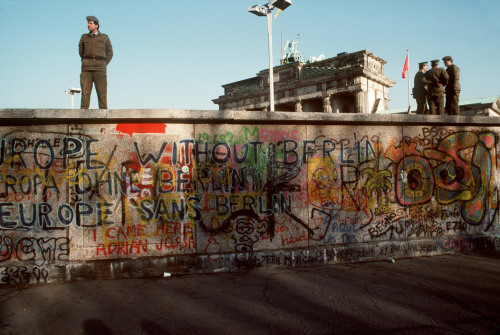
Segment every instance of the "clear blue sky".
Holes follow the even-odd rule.
[[[0,0],[0,108],[70,108],[70,97],[63,92],[70,87],[79,87],[80,63],[77,44],[82,33],[88,32],[85,17],[90,14],[99,18],[102,32],[109,35],[114,49],[114,57],[108,67],[108,108],[139,108],[218,109],[211,100],[224,93],[221,85],[255,76],[259,71],[268,67],[267,30],[265,17],[258,17],[247,12],[248,7],[256,4],[259,0],[146,0],[142,1],[120,0],[79,1],[73,0]],[[304,57],[324,55],[329,58],[340,52],[353,52],[366,49],[387,61],[384,75],[398,82],[390,91],[389,108],[406,107],[408,99],[408,85],[402,74],[406,50],[410,50],[410,78],[414,76],[418,62],[452,55],[456,64],[461,68],[461,100],[500,95],[500,35],[500,0],[414,0],[292,0],[293,4],[283,14],[283,40],[289,40],[300,34],[298,48]],[[279,64],[281,50],[280,17],[274,23],[273,45],[274,63]],[[91,108],[97,108],[97,99],[93,90]],[[75,107],[79,107],[80,95],[75,98]]]

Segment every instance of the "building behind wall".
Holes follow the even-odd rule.
[[[339,54],[335,57],[315,62],[296,62],[274,67],[275,111],[298,112],[344,113],[374,113],[378,111],[387,109],[387,105],[390,87],[394,86],[395,82],[389,78],[384,76],[383,67],[387,62],[368,51],[364,50],[356,52]],[[224,95],[212,101],[221,109],[231,109],[260,111],[269,110],[269,70],[263,70],[255,77],[244,80],[223,85]]]

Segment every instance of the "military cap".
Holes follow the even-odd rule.
[[[439,64],[440,59],[439,61],[439,59],[437,59],[429,61],[431,62],[431,65]]]
[[[444,61],[451,60],[452,62],[452,57],[450,56],[446,56],[441,59]]]
[[[420,66],[424,66],[428,65],[428,62],[421,62],[417,64]]]
[[[97,24],[99,24],[99,20],[94,16],[88,16],[86,17],[87,21],[92,21],[96,23]]]

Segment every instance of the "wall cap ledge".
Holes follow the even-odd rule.
[[[362,124],[366,125],[387,123],[400,125],[435,124],[481,126],[500,126],[500,118],[491,116],[468,116],[397,114],[368,114],[306,113],[286,112],[248,111],[232,109],[222,110],[192,110],[170,109],[111,109],[107,110],[97,109],[82,110],[78,109],[0,109],[0,119],[3,123],[20,125],[24,124],[81,123],[119,123],[123,122],[134,123],[156,122],[169,123],[228,123],[237,124],[260,123],[299,124],[318,124],[322,125],[333,124]]]

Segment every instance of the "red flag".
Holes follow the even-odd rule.
[[[408,56],[407,56],[405,61],[403,70],[402,74],[402,78],[406,78],[406,72],[408,72],[409,71]]]

